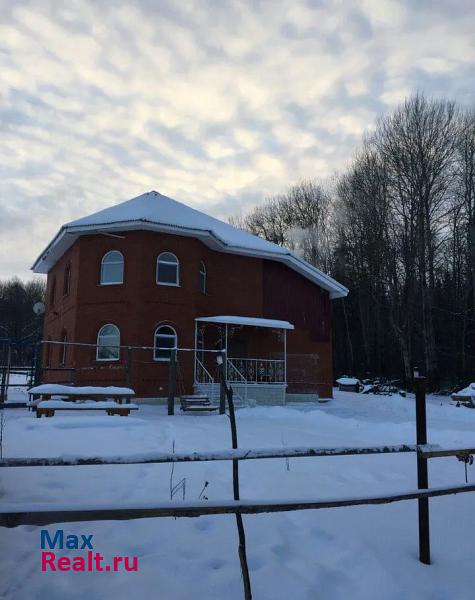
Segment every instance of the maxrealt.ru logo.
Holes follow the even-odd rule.
[[[41,570],[54,572],[58,571],[97,572],[116,572],[120,570],[131,571],[138,571],[138,557],[118,556],[113,556],[107,562],[105,557],[98,552],[94,552],[93,534],[84,535],[66,534],[61,528],[52,532],[45,529],[41,531]],[[76,550],[85,552],[86,554],[66,555],[45,550]]]

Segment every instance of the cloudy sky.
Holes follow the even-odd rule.
[[[0,0],[0,276],[30,277],[29,266],[62,223],[153,189],[223,218],[241,212],[304,177],[326,178],[346,165],[364,133],[377,118],[414,91],[455,99],[468,106],[474,102],[475,63],[474,0],[294,0],[246,1],[164,0],[108,1]]]

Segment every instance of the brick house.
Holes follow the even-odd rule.
[[[76,385],[128,385],[134,388],[138,397],[156,398],[166,396],[171,348],[177,348],[179,390],[216,393],[216,349],[224,349],[227,377],[241,397],[263,401],[284,401],[285,395],[318,394],[323,397],[332,397],[331,299],[347,296],[346,288],[288,250],[240,230],[156,192],[149,192],[138,197],[64,225],[35,262],[32,271],[47,274],[47,296],[43,340],[65,344],[44,344],[43,364],[53,370],[44,370],[44,381],[65,382],[73,371]]]

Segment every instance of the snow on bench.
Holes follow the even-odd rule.
[[[463,389],[457,392],[452,394],[451,397],[452,401],[458,404],[460,403],[466,406],[471,408],[475,408],[475,383],[471,383],[470,385]]]
[[[109,386],[102,387],[96,386],[84,386],[80,387],[57,384],[43,384],[29,389],[28,392],[33,395],[63,395],[70,394],[78,396],[133,396],[136,394],[132,388]]]
[[[77,411],[95,411],[99,410],[106,411],[108,415],[112,415],[117,414],[121,416],[128,416],[131,410],[138,410],[138,405],[130,403],[122,405],[114,401],[83,401],[76,403],[60,400],[42,400],[36,406],[36,414],[39,419],[43,414],[47,417],[53,417],[56,410]]]
[[[100,401],[109,398],[120,403],[125,402],[130,404],[130,399],[135,396],[134,390],[130,388],[110,386],[101,387],[95,386],[86,386],[80,387],[58,384],[44,384],[33,387],[28,391],[30,398],[27,403],[27,407],[34,410],[40,401],[48,400],[53,396],[60,396],[64,400],[72,402],[82,401],[86,399],[93,401]]]

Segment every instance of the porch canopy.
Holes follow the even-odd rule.
[[[211,375],[204,364],[202,349],[204,348],[203,327],[207,325],[214,325],[222,328],[221,346],[225,353],[225,373],[228,381],[244,383],[259,383],[286,384],[286,334],[288,330],[295,330],[294,325],[287,321],[254,317],[223,315],[219,316],[197,317],[195,321],[195,380],[201,382],[203,371],[210,379]],[[239,353],[234,347],[234,354],[231,350],[233,346],[232,340],[235,330],[243,327],[260,328],[277,331],[280,342],[280,349],[277,357],[271,358],[272,354],[265,357],[259,354]]]
[[[251,317],[235,316],[213,316],[209,317],[199,317],[195,319],[196,321],[220,324],[244,325],[249,326],[263,327],[276,329],[295,330],[294,325],[286,321]]]

